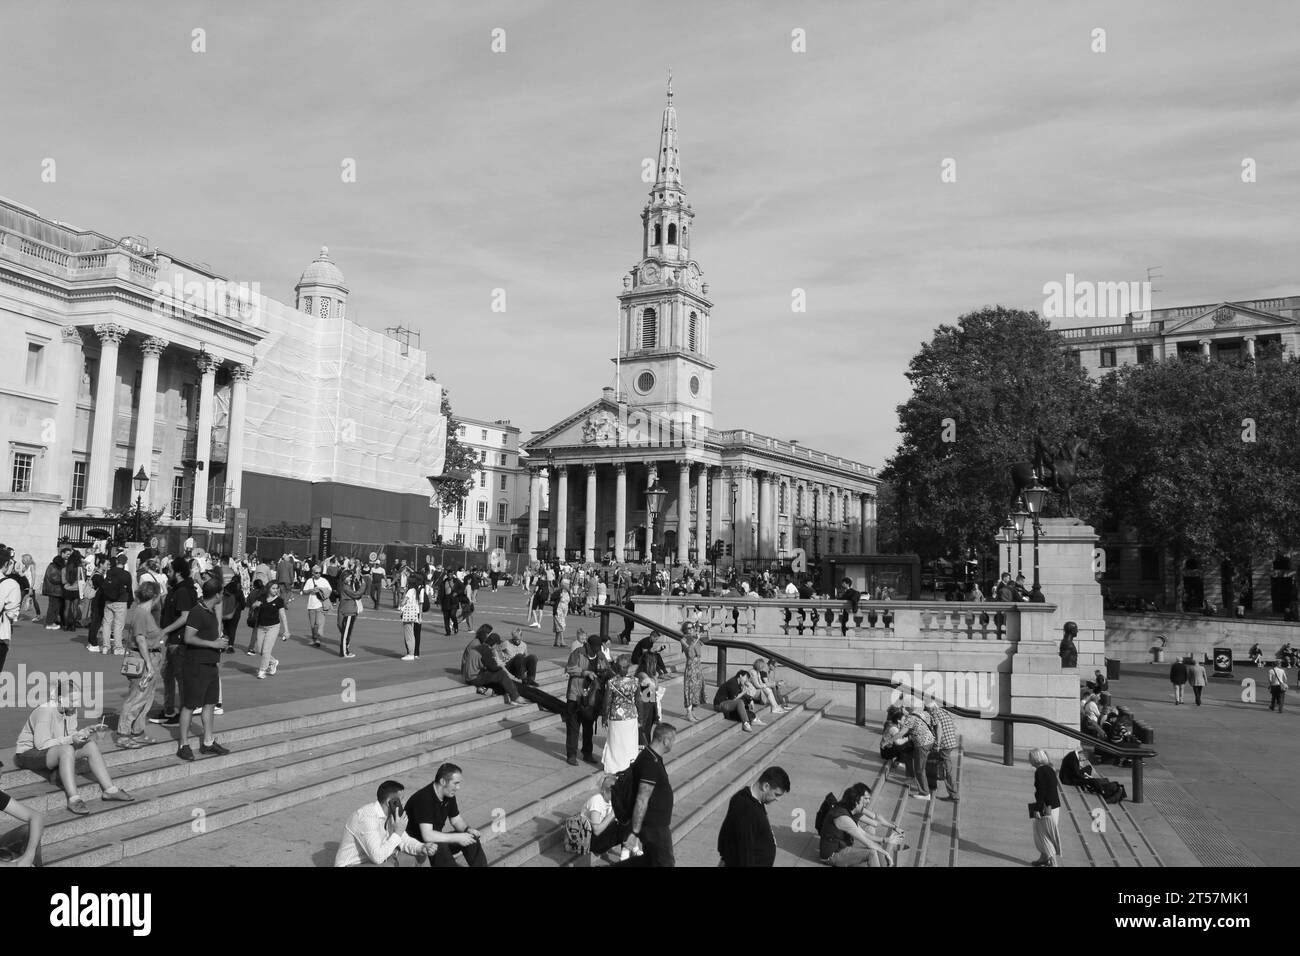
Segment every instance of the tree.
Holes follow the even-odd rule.
[[[1013,492],[1008,470],[1014,462],[1030,460],[1036,431],[1049,449],[1075,436],[1091,441],[1095,438],[1095,395],[1084,371],[1060,350],[1059,335],[1035,313],[993,307],[961,316],[955,325],[942,325],[911,361],[907,375],[914,393],[898,410],[902,443],[881,474],[896,489],[901,548],[929,557],[963,558],[970,547],[983,555],[992,551],[996,530],[1005,522]],[[1076,508],[1085,514],[1093,499],[1085,488],[1075,495]]]
[[[447,388],[442,392],[441,413],[447,418],[447,432],[444,474],[449,480],[440,482],[436,493],[443,511],[450,511],[463,501],[475,483],[475,477],[485,464],[479,453],[459,440],[460,423],[455,420]],[[468,478],[456,480],[455,475],[468,474]]]
[[[114,539],[124,541],[135,541],[137,512],[133,504],[130,508],[119,510],[109,510],[105,512],[105,517],[115,522]],[[146,543],[159,528],[159,521],[167,509],[163,508],[154,509],[142,508],[139,514],[139,540]]]

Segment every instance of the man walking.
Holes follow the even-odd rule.
[[[373,556],[366,570],[368,577],[367,587],[374,611],[378,609],[382,587],[384,572],[382,565]]]
[[[1276,709],[1278,713],[1283,712],[1286,692],[1288,691],[1287,675],[1285,670],[1279,662],[1273,662],[1273,666],[1269,669],[1268,674],[1270,698],[1269,711]]]
[[[763,771],[756,782],[738,791],[732,798],[718,834],[717,847],[723,867],[757,867],[770,868],[775,865],[776,843],[767,814],[767,806],[791,791],[789,776],[781,767],[771,767]]]
[[[126,554],[119,554],[105,575],[100,590],[103,600],[103,619],[99,635],[101,653],[113,653],[120,656],[125,654],[122,635],[127,611],[133,600],[133,584],[130,573],[126,570],[127,558]]]
[[[276,569],[276,580],[287,604],[292,601],[292,588],[295,578],[295,561],[292,554],[285,554],[278,563]]]
[[[1184,693],[1184,687],[1188,680],[1188,667],[1185,661],[1180,658],[1175,660],[1171,666],[1169,679],[1174,689],[1174,701],[1177,706],[1183,703]]]
[[[675,867],[671,826],[674,796],[663,759],[673,748],[677,731],[670,723],[658,723],[655,728],[650,745],[643,749],[627,772],[632,774],[636,794],[631,823],[631,833],[624,845],[634,853],[639,848],[642,853],[612,865],[627,867]]]
[[[307,596],[307,609],[313,647],[320,647],[324,633],[327,602],[332,590],[328,581],[322,576],[320,564],[314,564],[309,577],[303,586],[303,594]]]
[[[1207,674],[1204,665],[1195,659],[1188,669],[1190,681],[1194,694],[1196,706],[1200,706],[1202,702],[1202,693],[1208,681]]]

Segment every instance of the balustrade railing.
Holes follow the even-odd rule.
[[[685,620],[689,608],[700,607],[701,621],[714,633],[726,633],[741,636],[794,636],[840,638],[881,638],[911,640],[931,640],[1018,641],[1023,637],[1022,614],[1049,609],[1053,606],[1040,603],[1027,613],[1025,604],[994,603],[862,601],[854,611],[841,601],[806,601],[783,598],[695,598],[687,596],[658,599],[681,610],[669,612]]]

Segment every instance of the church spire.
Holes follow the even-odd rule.
[[[667,100],[662,116],[660,146],[658,157],[658,172],[655,184],[655,190],[670,189],[681,189],[680,168],[679,164],[677,118],[673,102],[672,75],[670,67],[668,75]]]

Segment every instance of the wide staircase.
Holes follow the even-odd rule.
[[[221,737],[232,753],[182,763],[171,740],[134,751],[105,750],[115,781],[138,797],[132,804],[98,802],[98,787],[80,777],[91,814],[79,817],[66,810],[62,793],[44,776],[17,770],[0,774],[0,788],[47,815],[43,854],[46,865],[271,863],[272,835],[284,835],[282,863],[329,865],[347,815],[370,799],[382,779],[401,779],[410,791],[431,781],[436,766],[450,760],[464,766],[463,813],[482,833],[493,866],[601,865],[608,861],[565,853],[562,826],[599,788],[602,772],[591,765],[569,766],[565,761],[562,720],[532,703],[514,708],[443,678],[369,691],[358,701],[318,698],[223,718]],[[671,671],[662,716],[680,731],[665,764],[675,792],[673,831],[679,865],[717,865],[716,838],[730,798],[769,765],[783,765],[794,781],[794,792],[769,808],[781,865],[820,865],[813,818],[823,796],[860,779],[872,787],[871,810],[905,829],[906,843],[893,860],[897,866],[1024,865],[1034,855],[1024,803],[1033,796],[1029,767],[1002,767],[991,748],[960,748],[955,765],[961,800],[930,799],[913,799],[907,773],[886,766],[878,755],[879,726],[858,727],[850,713],[813,688],[786,687],[790,707],[747,732],[710,709],[697,709],[693,723],[684,714],[680,684],[681,654],[671,642],[664,659]],[[1152,811],[1102,804],[1099,798],[1066,787],[1060,826],[1067,865],[1118,866],[1164,865],[1143,826]],[[562,698],[566,679],[557,665],[544,663],[538,673],[540,691]]]

